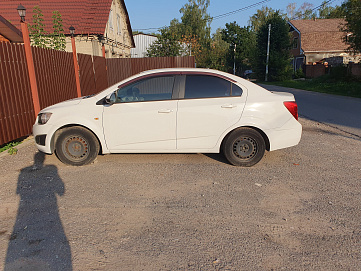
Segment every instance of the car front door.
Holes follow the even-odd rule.
[[[246,95],[242,95],[244,91],[240,87],[222,78],[209,75],[186,75],[184,99],[180,100],[178,105],[177,126],[177,149],[187,151],[201,149],[211,149],[215,147],[221,136],[226,130],[237,122],[241,117],[245,105]]]
[[[104,105],[103,118],[103,124],[104,134],[107,146],[110,152],[130,152],[134,151],[153,152],[160,152],[176,150],[176,126],[177,100],[172,100],[172,94],[175,78],[174,76],[158,76],[138,81],[122,88],[119,88],[116,92],[116,100],[114,104],[110,105]]]

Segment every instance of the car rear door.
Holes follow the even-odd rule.
[[[179,100],[177,119],[177,149],[187,151],[202,149],[211,149],[215,147],[222,134],[230,127],[236,123],[241,117],[244,107],[246,99],[246,94],[240,87],[229,81],[212,75],[187,75],[185,84],[184,99]]]

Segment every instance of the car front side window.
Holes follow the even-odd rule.
[[[142,80],[139,81],[125,87],[118,89],[116,93],[117,98],[116,103],[148,101],[168,100],[172,99],[172,93],[175,79],[174,76],[163,76],[161,77],[154,77]]]

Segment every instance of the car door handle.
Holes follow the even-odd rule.
[[[157,112],[159,113],[169,113],[173,112],[173,110],[167,109],[162,109]]]
[[[225,105],[222,105],[221,108],[233,108],[237,107],[237,105],[229,104]]]

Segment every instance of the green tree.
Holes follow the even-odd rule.
[[[268,77],[270,81],[282,81],[291,78],[292,70],[290,63],[290,51],[291,41],[289,33],[289,27],[285,19],[277,12],[262,25],[257,33],[257,38],[255,66],[257,75],[259,79],[264,80],[265,76],[268,36],[268,27],[271,23],[270,47],[269,64],[269,72]]]
[[[251,16],[248,22],[252,30],[256,31],[257,32],[261,26],[262,25],[271,17],[277,12],[280,13],[280,12],[268,7],[262,7],[262,8],[257,10],[255,14]]]
[[[344,8],[346,24],[342,30],[348,34],[345,36],[345,40],[349,45],[349,50],[355,53],[361,52],[361,0],[346,0],[342,5],[343,10]]]
[[[174,19],[170,22],[170,26],[160,30],[159,40],[150,47],[147,54],[149,56],[166,56],[189,55],[195,56],[197,66],[204,67],[207,65],[207,56],[206,52],[209,52],[211,40],[210,35],[210,26],[211,18],[207,12],[210,0],[188,0],[188,2],[179,10],[182,15],[180,20]]]
[[[52,49],[65,51],[66,43],[65,38],[63,25],[62,21],[62,17],[59,11],[53,11],[52,20],[53,18],[53,33],[50,35],[51,39],[51,45],[50,45]]]
[[[323,19],[340,18],[344,18],[345,15],[342,6],[337,6],[337,5],[334,7],[330,6],[329,2],[325,1],[323,1],[320,8],[318,10],[318,18]]]
[[[158,35],[158,40],[153,43],[148,49],[146,55],[149,57],[165,57],[178,56],[182,55],[183,51],[183,49],[180,42],[179,41],[179,37],[173,33],[171,32],[169,27],[165,27],[161,29],[160,30],[160,35]]]
[[[308,2],[304,2],[300,7],[295,14],[296,18],[300,20],[300,19],[304,20],[308,20],[316,18],[317,16],[313,9],[314,5]]]
[[[210,29],[211,17],[207,12],[207,8],[209,7],[210,0],[188,0],[188,3],[183,6],[180,10],[180,13],[182,13],[181,21],[179,25],[179,31],[182,35],[196,37],[200,42],[201,46],[208,46],[211,39],[210,33]]]
[[[229,45],[227,42],[222,39],[222,29],[218,27],[215,34],[213,34],[212,39],[210,46],[210,48],[206,51],[203,53],[207,56],[206,61],[205,67],[219,70],[224,71],[228,71],[226,55],[227,56]]]
[[[251,63],[251,59],[256,42],[256,36],[254,31],[252,31],[250,27],[241,27],[235,22],[226,24],[226,28],[222,30],[222,39],[228,43],[229,45],[228,51],[226,57],[228,70],[232,70],[235,62],[236,74],[238,75],[242,75],[245,69],[249,69]]]
[[[44,21],[42,12],[39,6],[34,6],[33,10],[32,23],[29,28],[30,35],[32,46],[40,47],[45,49],[48,45],[47,33],[45,30],[45,26],[43,22]]]

